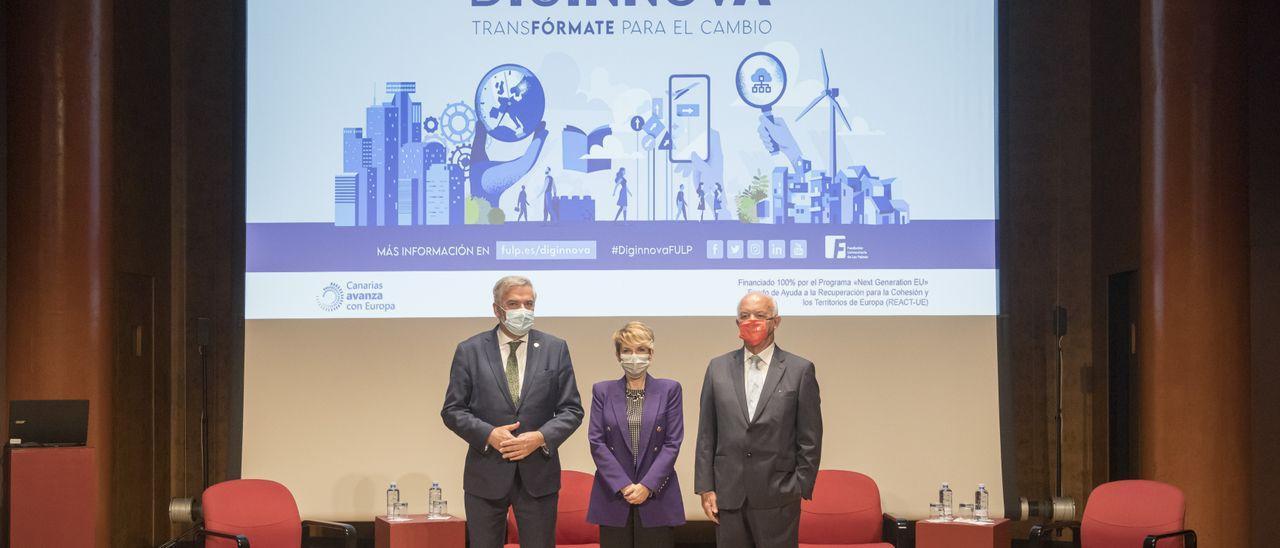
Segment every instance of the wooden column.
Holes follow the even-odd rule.
[[[1245,22],[1243,6],[1239,1],[1144,0],[1141,7],[1142,133],[1142,210],[1140,366],[1140,472],[1142,477],[1172,484],[1186,492],[1188,525],[1199,531],[1202,546],[1244,547],[1249,543],[1249,306],[1245,54]]]
[[[54,2],[14,2],[7,4],[7,173],[8,177],[7,392],[8,399],[89,399],[90,407],[88,444],[96,448],[98,494],[96,506],[97,546],[108,546],[109,482],[111,475],[111,388],[110,306],[112,291],[110,182],[111,88],[111,0],[67,0]]]

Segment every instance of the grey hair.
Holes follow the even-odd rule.
[[[503,297],[510,290],[517,287],[528,287],[533,288],[533,284],[529,278],[523,276],[513,275],[502,277],[497,281],[493,288],[493,295],[494,303],[500,305]]]
[[[755,290],[747,292],[739,302],[739,308],[741,305],[741,301],[753,295],[757,295],[764,298],[768,302],[772,316],[779,316],[779,308],[776,299],[770,295],[761,291]],[[737,312],[735,309],[735,315]]]

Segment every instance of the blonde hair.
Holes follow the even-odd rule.
[[[612,339],[615,346],[615,353],[620,353],[621,349],[624,344],[631,347],[648,346],[652,352],[654,348],[654,334],[651,328],[639,321],[631,321],[614,333]]]

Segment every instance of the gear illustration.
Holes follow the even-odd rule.
[[[471,164],[471,149],[470,145],[457,145],[450,154],[449,163],[458,166],[463,170],[464,176],[469,177]]]
[[[428,134],[434,134],[439,128],[439,122],[437,118],[428,116],[423,121],[423,131]]]
[[[439,127],[445,139],[456,145],[469,145],[474,136],[474,127],[477,121],[477,115],[472,107],[463,102],[449,103],[441,114]]]

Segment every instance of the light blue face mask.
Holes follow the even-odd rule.
[[[518,337],[523,336],[529,332],[532,328],[534,323],[534,311],[522,308],[511,310],[506,310],[504,317],[503,324],[510,332]]]

